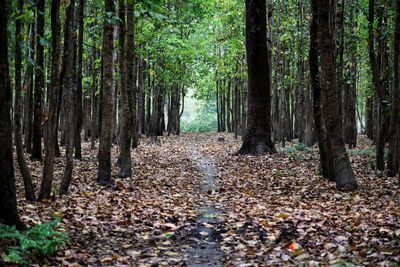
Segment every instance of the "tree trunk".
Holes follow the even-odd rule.
[[[83,93],[82,88],[82,80],[83,52],[83,48],[84,26],[84,19],[83,21],[84,14],[85,0],[80,0],[79,5],[78,18],[77,18],[79,30],[77,60],[77,70],[76,79],[77,83],[76,96],[76,108],[75,115],[76,113],[75,123],[76,127],[74,136],[75,136],[74,144],[75,150],[75,159],[82,160],[81,143],[81,132],[83,121],[83,116],[84,116],[82,108],[83,103],[82,96]]]
[[[375,0],[369,0],[369,6],[368,23],[369,35],[368,39],[369,47],[369,55],[372,77],[373,84],[378,101],[378,116],[376,136],[376,167],[378,171],[383,171],[385,167],[384,160],[384,149],[386,144],[388,119],[386,114],[387,104],[387,87],[382,79],[386,75],[381,75],[382,69],[382,60],[378,60],[375,51],[375,35],[374,31],[375,9]],[[381,21],[377,24],[381,24],[379,28],[382,28]],[[380,39],[381,46],[383,41],[381,37]],[[379,59],[382,59],[381,55]]]
[[[8,1],[4,0],[0,6],[0,103],[2,103],[0,106],[0,167],[0,224],[15,225],[17,229],[22,230],[26,228],[20,219],[18,214],[17,207],[15,181],[12,150],[12,134],[11,115],[12,97],[9,73],[8,52],[8,35],[7,31],[8,19]]]
[[[123,178],[132,176],[131,145],[133,125],[132,124],[133,120],[132,115],[132,91],[134,85],[133,76],[134,67],[133,46],[134,31],[133,24],[133,5],[131,2],[127,7],[127,12],[125,12],[125,0],[119,0],[119,16],[120,20],[119,29],[119,34],[120,78],[120,86],[122,98],[121,128],[120,161],[120,168],[119,177]],[[128,31],[126,33],[125,22],[127,27]],[[125,41],[125,35],[126,37],[126,44]]]
[[[390,142],[389,146],[388,163],[387,165],[388,169],[388,176],[394,176],[400,173],[400,114],[399,116],[400,110],[400,49],[400,1],[397,1],[396,6],[396,17],[395,30],[394,53],[394,87],[392,103],[391,115]]]
[[[41,130],[42,118],[43,114],[42,107],[44,88],[44,46],[43,41],[45,37],[44,35],[45,9],[45,0],[38,0],[37,2],[36,11],[37,21],[36,28],[37,26],[36,35],[36,58],[35,79],[34,102],[33,134],[32,138],[32,153],[31,158],[37,160],[42,160],[42,148],[41,143],[42,135]]]
[[[247,126],[243,140],[243,143],[237,154],[254,154],[275,153],[276,151],[271,139],[271,109],[270,86],[270,72],[266,34],[266,0],[246,0],[246,45],[248,72],[248,103]]]
[[[70,3],[67,9],[66,20],[66,33],[68,33],[67,41],[64,45],[66,50],[66,71],[65,75],[66,81],[64,88],[66,90],[65,95],[64,111],[65,117],[66,148],[65,152],[66,156],[66,162],[63,176],[60,187],[60,194],[67,194],[71,182],[73,167],[73,156],[76,128],[76,116],[75,116],[77,101],[76,97],[77,95],[77,83],[76,79],[77,71],[75,68],[76,64],[76,37],[75,30],[76,26],[75,19],[75,0],[70,0]]]
[[[51,5],[51,18],[52,46],[51,53],[52,51],[51,74],[51,83],[49,87],[49,98],[48,100],[49,104],[48,119],[46,125],[46,138],[44,139],[45,153],[43,176],[40,190],[39,199],[49,199],[51,194],[54,170],[54,163],[55,149],[57,134],[56,130],[57,128],[58,118],[57,113],[59,102],[60,85],[59,80],[60,50],[60,29],[59,10],[60,8],[58,0],[52,0]]]
[[[21,44],[22,42],[21,33],[23,26],[23,22],[21,16],[23,13],[23,0],[18,0],[18,17],[15,23],[15,101],[14,124],[14,135],[18,163],[21,175],[23,179],[26,199],[29,201],[34,201],[36,200],[32,178],[31,174],[24,157],[22,140],[21,119],[22,108],[21,83],[22,78],[21,75]]]
[[[32,115],[33,107],[33,64],[26,64],[26,70],[24,82],[23,89],[26,93],[25,100],[24,106],[25,104],[24,112],[25,110],[24,131],[25,134],[24,139],[27,154],[32,152],[32,127],[33,113]],[[34,47],[35,41],[35,24],[33,20],[29,25],[28,44],[29,47]],[[28,61],[34,62],[34,50],[30,49],[28,52]]]
[[[113,31],[114,31],[112,22],[106,19],[104,20],[103,33],[103,39],[102,58],[103,62],[102,77],[102,90],[101,125],[100,141],[98,155],[99,164],[97,180],[100,185],[108,185],[111,181],[111,148],[112,142],[111,138],[112,130],[112,121],[113,109],[112,102],[113,80]],[[113,13],[115,8],[113,0],[105,0],[105,13]]]
[[[321,0],[317,0],[318,16],[318,53],[320,57],[321,80],[322,98],[323,116],[326,127],[326,135],[328,142],[328,152],[332,156],[328,157],[331,161],[330,165],[333,167],[333,178],[339,190],[353,190],[357,189],[357,185],[351,165],[345,147],[342,136],[342,130],[341,123],[338,87],[336,83],[336,71],[335,67],[333,31],[330,26],[330,19],[333,9],[333,5],[329,1]]]

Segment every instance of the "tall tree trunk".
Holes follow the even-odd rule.
[[[324,178],[332,180],[333,174],[332,168],[330,157],[328,150],[328,142],[326,136],[326,131],[324,122],[323,117],[323,111],[321,105],[321,94],[320,77],[319,68],[318,45],[318,6],[315,0],[311,2],[312,8],[312,18],[310,26],[310,48],[309,53],[310,69],[311,85],[313,96],[313,106],[314,122],[316,130],[316,134],[318,141],[319,150],[320,158],[320,165],[321,173]]]
[[[266,0],[246,0],[246,45],[248,72],[248,103],[247,126],[242,145],[237,154],[252,154],[275,153],[276,151],[271,139],[271,109],[270,86],[270,72],[266,34]]]
[[[113,31],[114,31],[112,22],[108,19],[104,20],[103,33],[103,39],[102,58],[103,62],[102,77],[102,89],[101,125],[100,142],[98,156],[99,163],[97,180],[100,185],[108,185],[111,181],[111,150],[112,140],[111,136],[112,132],[112,124],[113,106],[112,102],[113,80]],[[115,11],[114,0],[105,0],[105,14],[111,14]]]
[[[345,147],[342,136],[342,132],[340,112],[338,88],[336,82],[336,74],[334,52],[334,41],[333,32],[330,23],[330,18],[333,11],[333,3],[323,0],[316,0],[318,11],[318,53],[320,57],[322,99],[323,115],[326,127],[326,136],[329,144],[328,151],[331,155],[330,157],[333,173],[333,179],[336,183],[338,190],[353,190],[357,189],[357,185],[351,165]]]
[[[79,8],[77,22],[78,20],[78,29],[79,33],[78,34],[77,63],[77,70],[76,79],[77,83],[76,104],[76,109],[75,113],[76,113],[75,123],[76,127],[74,136],[75,136],[74,144],[75,150],[75,159],[82,160],[81,143],[81,132],[83,121],[83,116],[84,116],[82,108],[83,104],[82,95],[83,94],[82,87],[83,50],[84,25],[84,21],[83,18],[84,16],[85,0],[79,0]]]
[[[26,70],[24,82],[23,89],[26,93],[25,101],[24,106],[25,104],[25,132],[24,141],[26,149],[26,152],[31,154],[32,150],[32,133],[33,113],[32,115],[33,107],[33,64],[26,64]],[[29,25],[28,44],[29,47],[35,47],[35,24],[33,20]],[[28,62],[34,62],[34,49],[30,49],[28,52]]]
[[[59,80],[60,50],[60,29],[59,10],[60,8],[58,0],[52,0],[51,5],[51,18],[52,46],[51,50],[52,54],[51,71],[51,83],[49,87],[49,98],[48,100],[49,104],[48,119],[46,125],[46,138],[44,139],[45,153],[43,176],[40,190],[39,199],[50,199],[54,172],[54,166],[55,148],[57,141],[57,128],[58,118],[57,113],[59,102],[60,85]]]
[[[120,168],[119,177],[123,178],[132,176],[131,145],[133,125],[132,124],[133,120],[132,115],[132,93],[134,84],[133,77],[134,65],[133,48],[133,40],[134,36],[133,33],[134,29],[132,24],[133,16],[133,4],[131,3],[127,5],[127,9],[125,13],[125,0],[119,0],[119,16],[120,20],[119,29],[119,43],[120,47],[119,51],[120,69],[120,84],[122,99],[121,127],[120,162]],[[127,33],[125,25],[127,26],[128,31]],[[126,43],[125,44],[125,36],[126,37]]]
[[[76,37],[75,30],[76,26],[75,19],[75,0],[70,0],[70,3],[67,9],[66,20],[66,33],[68,33],[67,41],[64,45],[66,50],[66,67],[65,80],[66,82],[64,88],[66,91],[64,101],[65,101],[64,106],[66,142],[65,152],[66,158],[66,162],[63,176],[60,187],[60,194],[67,194],[71,181],[73,169],[73,155],[75,138],[76,128],[76,118],[75,114],[76,110],[77,81],[76,80],[77,70],[75,69],[76,63]]]
[[[386,131],[387,129],[388,119],[386,114],[387,104],[387,89],[385,83],[381,78],[385,75],[381,75],[382,68],[383,67],[379,65],[382,64],[382,60],[378,60],[375,51],[375,33],[374,29],[375,13],[375,0],[369,0],[369,6],[368,23],[369,33],[368,37],[369,49],[369,56],[373,83],[375,91],[378,101],[378,116],[376,136],[376,167],[378,171],[383,171],[385,167],[384,160],[384,150],[386,142],[387,135]]]
[[[395,30],[394,53],[394,87],[392,103],[391,116],[390,141],[387,168],[388,166],[388,176],[394,176],[400,173],[400,108],[400,1],[397,1],[396,6],[396,17]]]
[[[7,31],[8,19],[8,1],[6,0],[0,4],[0,104],[0,167],[0,224],[15,225],[18,229],[22,230],[26,228],[20,219],[18,214],[17,207],[15,181],[12,151],[12,134],[11,115],[12,97],[9,73],[8,52],[8,35]]]
[[[43,39],[45,38],[44,34],[45,10],[45,0],[37,0],[36,12],[37,20],[36,28],[37,26],[36,35],[36,59],[35,78],[34,101],[34,109],[33,128],[32,153],[31,158],[37,160],[42,160],[42,151],[41,140],[42,138],[41,127],[43,116],[42,106],[44,90],[44,48]]]
[[[21,85],[21,53],[22,33],[23,23],[22,19],[23,9],[23,0],[18,0],[18,9],[17,18],[15,24],[15,101],[14,124],[14,136],[17,155],[17,159],[21,175],[23,179],[26,199],[29,201],[34,201],[36,200],[32,178],[31,174],[24,157],[22,140],[21,119],[22,108]]]

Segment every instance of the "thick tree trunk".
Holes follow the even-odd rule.
[[[246,45],[248,72],[248,103],[247,126],[242,145],[237,154],[254,154],[275,153],[276,151],[271,139],[271,110],[270,87],[270,71],[267,46],[266,31],[266,0],[246,0]]]
[[[37,0],[36,12],[37,20],[36,28],[37,26],[36,35],[36,58],[35,79],[34,102],[33,134],[32,138],[32,153],[31,158],[37,160],[42,160],[42,150],[41,141],[42,137],[41,128],[43,112],[42,107],[44,88],[44,47],[42,43],[42,38],[44,38],[45,6],[45,0]]]
[[[24,157],[22,140],[21,119],[22,108],[21,83],[22,78],[21,75],[21,53],[22,33],[23,23],[22,19],[23,9],[23,0],[18,0],[18,17],[15,24],[15,101],[14,124],[14,136],[17,155],[17,159],[19,167],[20,172],[23,179],[26,199],[29,201],[34,201],[36,200],[32,178],[31,174]]]
[[[321,78],[322,98],[323,116],[326,127],[326,136],[328,140],[329,147],[328,151],[331,155],[330,159],[333,169],[333,178],[339,190],[353,190],[357,189],[357,185],[351,165],[345,147],[342,136],[342,130],[341,123],[338,87],[336,83],[336,76],[334,52],[333,32],[330,26],[330,19],[333,7],[331,2],[323,0],[317,0],[318,14],[318,53],[320,57]]]
[[[15,225],[18,229],[22,230],[26,228],[19,218],[17,207],[15,181],[12,150],[12,136],[11,115],[12,97],[9,73],[8,54],[8,35],[7,31],[8,19],[8,1],[6,0],[0,4],[0,104],[0,167],[0,224]]]
[[[104,20],[103,35],[103,43],[102,58],[103,62],[102,77],[102,105],[100,142],[98,156],[99,163],[97,180],[100,185],[108,185],[111,181],[111,149],[112,141],[111,137],[113,108],[112,103],[113,79],[113,26],[110,20]],[[105,13],[113,13],[115,9],[113,0],[105,0]]]
[[[310,48],[309,53],[310,69],[311,85],[313,96],[313,106],[314,122],[316,130],[316,134],[318,141],[319,150],[320,158],[320,167],[322,176],[327,179],[333,180],[333,172],[330,157],[328,150],[328,142],[326,137],[326,133],[325,126],[323,118],[323,111],[321,105],[321,95],[320,76],[319,69],[318,46],[318,7],[316,1],[312,1],[312,18],[310,26]]]
[[[59,103],[59,97],[60,89],[59,76],[60,54],[60,29],[59,10],[60,8],[58,0],[52,0],[51,5],[51,20],[52,42],[51,79],[51,83],[49,87],[49,98],[48,100],[49,104],[48,119],[46,125],[46,137],[44,141],[45,151],[45,155],[43,175],[39,197],[41,199],[49,199],[50,197],[52,187],[54,168],[55,146],[57,142],[57,132],[56,132],[58,120],[57,112]]]

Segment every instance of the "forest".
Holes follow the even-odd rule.
[[[400,266],[400,0],[54,0],[0,0],[0,266],[345,266]]]

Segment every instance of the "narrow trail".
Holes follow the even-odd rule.
[[[221,251],[219,242],[220,236],[216,229],[219,222],[219,215],[223,212],[216,208],[212,202],[206,201],[208,202],[199,203],[201,207],[199,211],[199,215],[196,222],[197,226],[190,240],[195,245],[192,245],[188,252],[189,256],[187,262],[186,261],[187,266],[195,267],[216,266],[223,266],[222,260],[223,256],[223,252]],[[203,194],[213,194],[218,191],[218,188],[216,176],[216,170],[212,160],[208,158],[191,146],[188,146],[188,150],[192,161],[195,162],[199,170],[204,174],[202,178],[202,183],[200,186],[199,191]]]

